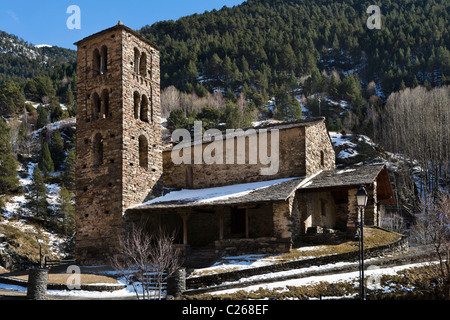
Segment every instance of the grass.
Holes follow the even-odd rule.
[[[305,248],[304,244],[300,243],[296,244],[290,252],[276,256],[276,259],[280,262],[284,262],[298,260],[306,258],[315,258],[328,255],[341,254],[359,250],[359,245],[358,241],[345,241],[335,244],[322,245],[311,247],[311,250],[294,250],[296,249]],[[400,240],[401,236],[398,234],[375,228],[364,228],[364,248],[369,248],[386,245],[394,242]]]

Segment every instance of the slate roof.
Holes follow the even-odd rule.
[[[222,205],[234,205],[247,203],[266,202],[286,200],[290,195],[305,179],[302,177],[300,178],[296,177],[294,178],[282,179],[260,182],[241,184],[221,187],[192,190],[173,191],[164,196],[160,197],[130,208],[128,210],[160,209],[165,208],[194,207]]]
[[[298,177],[233,185],[221,187],[192,190],[187,190],[173,191],[165,195],[130,208],[127,210],[136,211],[158,209],[165,209],[187,207],[195,207],[225,205],[233,205],[280,201],[285,201],[297,190],[304,193],[329,190],[331,189],[357,187],[371,184],[378,179],[377,192],[379,199],[383,200],[387,200],[391,198],[392,194],[386,172],[385,165],[371,165],[339,170],[337,169],[333,170],[321,171],[309,177]]]
[[[361,166],[344,169],[339,169],[323,171],[312,179],[302,187],[302,190],[321,189],[348,186],[346,187],[353,186],[367,185],[374,182],[379,174],[385,166],[382,164],[380,165],[375,165]]]

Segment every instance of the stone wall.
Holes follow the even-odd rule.
[[[325,123],[321,122],[313,126],[305,126],[305,163],[306,175],[311,175],[321,170],[330,170],[335,169],[335,154],[334,149],[327,131]]]
[[[251,254],[270,254],[285,253],[289,251],[291,247],[291,239],[278,239],[274,237],[262,237],[260,238],[238,239],[230,239],[216,240],[214,244],[217,253],[225,254],[231,256],[253,253]]]
[[[235,137],[234,150],[235,159],[231,164],[227,164],[227,145],[225,140],[221,141],[223,153],[222,163],[207,164],[177,165],[172,162],[172,150],[164,151],[163,156],[164,174],[164,186],[174,188],[191,188],[195,189],[200,188],[214,187],[226,185],[276,179],[290,177],[300,177],[305,175],[305,156],[304,127],[294,127],[289,129],[279,130],[279,162],[278,171],[273,174],[267,175],[261,175],[261,169],[270,166],[261,163],[258,158],[256,164],[250,163],[249,154],[249,146],[256,147],[257,152],[259,152],[259,133],[246,138],[245,147],[245,164],[239,164],[237,160],[237,140]],[[272,155],[271,136],[268,132],[267,136],[268,148],[268,155]],[[207,148],[212,148],[211,143],[203,143],[202,148],[203,152]],[[194,145],[191,148],[191,163],[194,163]],[[192,183],[187,183],[189,175],[193,177]],[[250,154],[257,156],[254,151]],[[216,141],[212,143],[220,143]]]

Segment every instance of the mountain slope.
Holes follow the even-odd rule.
[[[398,90],[402,81],[408,86],[427,81],[434,85],[440,84],[442,75],[450,75],[450,34],[446,25],[449,19],[450,3],[444,0],[423,1],[419,0],[381,1],[382,23],[381,30],[369,30],[365,24],[369,15],[365,11],[373,2],[354,0],[338,2],[326,0],[249,0],[241,5],[188,16],[175,21],[164,21],[142,28],[140,32],[160,46],[162,53],[162,87],[176,85],[178,89],[191,90],[199,83],[208,88],[221,87],[251,93],[251,87],[255,87],[259,92],[272,90],[283,85],[290,89],[288,74],[294,73],[297,78],[310,74],[315,69],[330,71],[334,69],[343,72],[356,71],[366,84],[373,80],[377,81],[385,96],[394,90]]]

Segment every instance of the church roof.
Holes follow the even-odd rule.
[[[177,191],[172,191],[165,195],[143,203],[139,205],[130,208],[127,210],[138,210],[164,208],[187,207],[193,207],[219,205],[232,205],[256,202],[268,202],[273,201],[286,200],[290,195],[305,178],[294,177],[290,178],[239,184],[212,188],[198,189],[184,189]]]
[[[333,170],[321,171],[309,177],[297,177],[232,185],[220,187],[200,189],[186,189],[170,192],[163,196],[151,200],[130,208],[128,210],[140,210],[163,209],[187,207],[215,206],[220,205],[233,205],[280,201],[285,201],[296,191],[307,193],[334,190],[332,189],[342,188],[346,189],[363,185],[369,185],[377,180],[377,195],[378,199],[387,203],[391,200],[392,195],[386,169],[384,165],[369,165],[340,170],[337,169]]]

